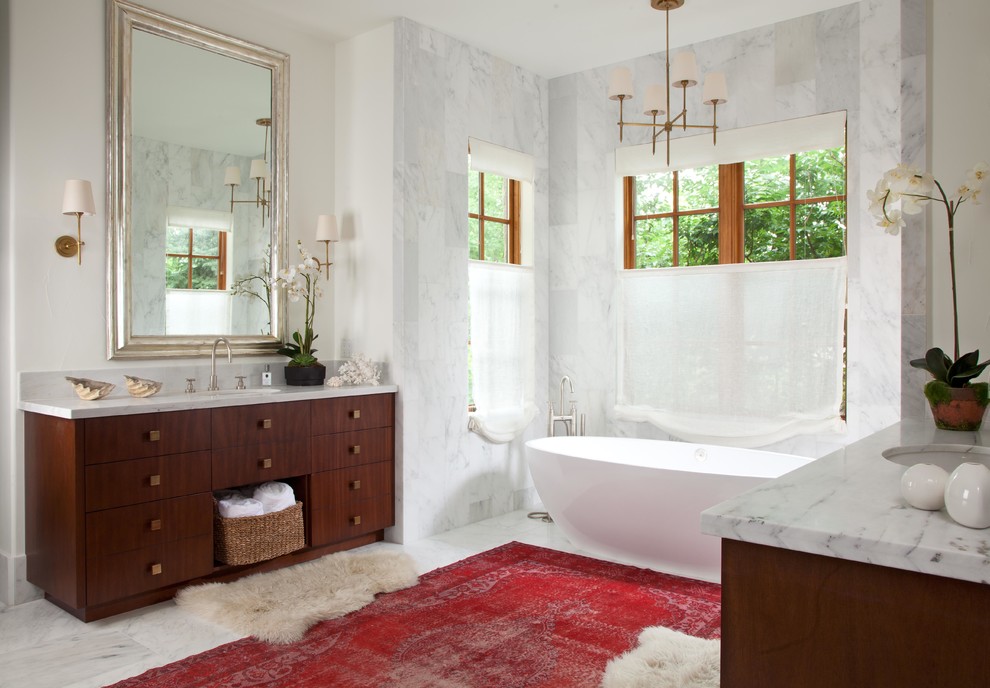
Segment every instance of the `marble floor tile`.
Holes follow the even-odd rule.
[[[43,599],[0,609],[0,688],[99,688],[145,671],[238,639],[236,634],[185,612],[169,601],[86,624]],[[352,551],[395,550],[408,552],[416,561],[418,573],[422,574],[514,540],[564,551],[581,553],[562,536],[554,524],[531,518],[527,511],[516,511],[415,542],[403,544],[380,542]]]

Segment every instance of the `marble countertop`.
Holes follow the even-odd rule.
[[[990,529],[971,529],[953,522],[944,509],[932,512],[915,509],[902,500],[899,480],[906,467],[884,459],[881,452],[892,447],[942,444],[990,446],[990,435],[985,428],[979,433],[936,430],[931,422],[905,420],[701,513],[702,532],[741,541],[981,583],[990,583]]]
[[[85,401],[77,397],[51,398],[32,400],[19,400],[18,405],[19,410],[72,419],[160,412],[202,408],[213,408],[268,403],[279,403],[313,399],[355,396],[397,392],[395,384],[330,387],[325,385],[313,386],[287,386],[257,387],[244,390],[222,390],[216,393],[201,391],[189,394],[183,393],[160,394],[146,398],[133,398],[124,391],[122,395],[113,394],[101,400]]]

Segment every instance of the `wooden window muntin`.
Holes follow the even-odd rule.
[[[521,246],[520,229],[521,203],[520,182],[514,179],[503,177],[507,181],[508,191],[508,197],[506,207],[508,217],[501,217],[485,213],[485,173],[472,171],[469,173],[478,175],[478,207],[475,212],[469,209],[468,217],[478,221],[478,241],[479,253],[478,260],[485,261],[485,223],[493,223],[501,225],[507,230],[506,262],[512,264],[521,264]]]
[[[186,289],[193,289],[192,283],[193,273],[193,260],[209,260],[217,262],[217,290],[226,290],[226,247],[227,231],[217,231],[218,237],[218,254],[201,254],[193,253],[194,237],[194,227],[188,227],[188,234],[187,251],[183,253],[167,252],[165,258],[178,258],[186,260],[187,276],[187,284]],[[180,227],[169,227],[169,229],[184,229]]]

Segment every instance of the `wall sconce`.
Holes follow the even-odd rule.
[[[65,182],[62,211],[63,215],[75,215],[77,220],[77,237],[74,238],[68,235],[59,236],[55,241],[55,249],[60,256],[67,257],[78,256],[78,265],[81,265],[81,253],[84,243],[81,238],[81,215],[95,215],[95,207],[92,190],[91,183],[85,180],[71,179]]]
[[[267,155],[269,139],[269,130],[272,122],[271,118],[263,118],[256,120],[256,124],[265,127],[264,158],[252,160],[249,173],[250,178],[256,180],[256,194],[254,199],[242,200],[234,200],[234,189],[241,184],[241,169],[236,166],[230,166],[225,169],[224,185],[228,185],[231,189],[230,212],[233,213],[235,203],[252,203],[262,208],[262,226],[264,226],[265,215],[270,214],[271,194],[271,177],[267,162]]]
[[[333,215],[319,215],[317,221],[316,236],[316,240],[325,244],[325,260],[321,268],[326,267],[327,280],[329,280],[331,263],[329,259],[329,243],[339,241],[339,233],[335,216]]]

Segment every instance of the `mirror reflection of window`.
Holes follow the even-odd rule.
[[[226,289],[226,233],[211,229],[198,229],[194,227],[168,227],[166,239],[165,272],[166,288],[175,289],[203,289],[222,290]]]

